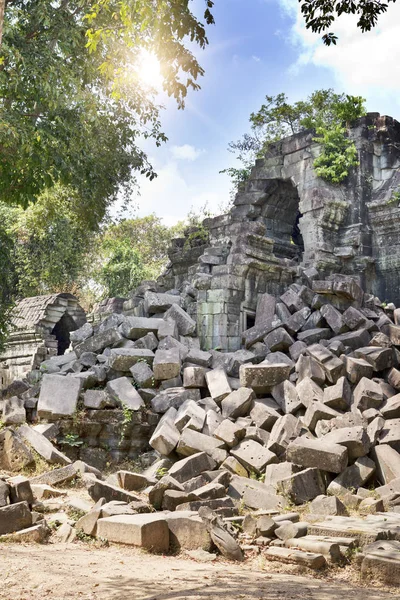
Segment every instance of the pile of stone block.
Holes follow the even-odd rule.
[[[354,509],[364,516],[400,510],[400,310],[364,293],[355,279],[338,275],[322,282],[314,268],[305,271],[302,284],[292,284],[279,298],[265,293],[259,296],[254,326],[243,332],[243,349],[231,353],[201,350],[190,308],[195,296],[186,286],[185,292],[157,293],[148,289],[132,300],[131,315],[112,314],[96,327],[88,324],[72,334],[72,352],[46,361],[23,382],[14,382],[3,395],[3,422],[8,426],[0,443],[0,466],[12,466],[14,448],[24,446],[28,453],[39,435],[48,441],[47,454],[63,465],[48,428],[70,422],[78,410],[92,416],[99,429],[92,426],[86,438],[88,447],[99,445],[98,431],[116,413],[127,415],[137,423],[146,421],[147,441],[155,452],[155,462],[143,476],[118,474],[113,490],[103,494],[106,483],[99,479],[89,485],[94,501],[123,502],[133,510],[132,503],[140,502],[164,514],[163,518],[139,513],[110,513],[101,506],[96,507],[99,536],[114,539],[113,527],[128,535],[127,523],[132,523],[132,532],[161,527],[166,515],[184,513],[192,522],[200,509],[209,508],[220,518],[237,520],[240,510],[262,511],[252,529],[270,550],[271,560],[287,560],[312,547],[312,538],[295,544],[291,540],[305,537],[306,527],[291,520],[284,524],[284,538],[275,533],[282,526],[263,527],[287,506],[308,505],[312,519],[347,515]],[[126,419],[118,422],[110,439],[101,433],[105,451],[114,459],[123,447],[138,450],[133,432],[125,433]],[[45,420],[51,424],[30,426],[23,424],[27,417],[33,422]],[[134,497],[140,484],[140,497]],[[277,537],[283,544],[271,543]]]

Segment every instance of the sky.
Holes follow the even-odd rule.
[[[300,13],[298,0],[216,0],[213,12],[216,24],[207,28],[209,44],[206,50],[196,49],[195,53],[206,74],[200,79],[201,91],[189,92],[185,110],[177,110],[173,100],[162,98],[165,106],[160,118],[169,141],[159,149],[148,143],[144,146],[158,175],[152,182],[140,178],[140,196],[133,199],[138,217],[155,212],[168,226],[184,219],[189,211],[201,212],[203,207],[216,214],[223,212],[230,198],[230,181],[228,176],[218,172],[228,167],[240,165],[227,148],[230,141],[239,139],[249,128],[249,115],[260,108],[265,96],[285,92],[291,102],[303,99],[317,89],[332,88],[337,91],[365,97],[367,110],[400,118],[400,4],[390,4],[387,12],[373,31],[363,34],[356,28],[354,17],[344,16],[335,22],[331,29],[339,38],[337,45],[328,47],[323,45],[318,35],[306,30]],[[192,4],[195,14],[201,15],[204,8],[204,0],[194,0]]]

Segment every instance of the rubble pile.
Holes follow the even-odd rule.
[[[209,551],[215,545],[229,558],[242,559],[244,549],[261,549],[267,559],[321,568],[330,562],[342,562],[355,547],[364,548],[360,562],[365,574],[384,568],[399,583],[389,565],[400,565],[400,310],[364,293],[354,278],[337,275],[322,281],[314,268],[303,271],[303,284],[293,284],[279,297],[260,294],[253,327],[243,332],[243,349],[228,353],[200,350],[190,309],[196,294],[186,285],[183,295],[174,290],[164,294],[145,286],[130,301],[128,314],[112,314],[95,327],[88,323],[71,334],[73,348],[67,354],[49,359],[23,381],[15,381],[3,394],[3,422],[6,427],[0,434],[0,468],[16,472],[31,464],[38,452],[47,462],[65,465],[23,485],[31,486],[36,503],[42,499],[40,486],[55,486],[67,480],[62,477],[82,477],[94,503],[67,533],[79,532],[164,553],[170,548]],[[116,414],[125,416],[117,422],[119,433],[104,439],[112,459],[135,448],[132,424],[145,423],[154,462],[140,474],[121,469],[104,480],[94,463],[74,462],[53,443],[79,411],[86,411],[94,418],[85,438],[89,447],[98,444],[104,423]],[[3,477],[0,499],[0,534],[11,510],[31,515],[32,499],[14,493],[16,477]],[[16,530],[31,526],[22,519]]]

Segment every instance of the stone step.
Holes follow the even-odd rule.
[[[269,547],[262,555],[268,560],[292,564],[299,564],[317,570],[324,568],[326,565],[326,558],[321,554],[317,554],[312,552],[308,552],[291,548],[277,547]]]

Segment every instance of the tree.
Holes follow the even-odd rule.
[[[314,91],[306,100],[289,104],[287,96],[283,92],[275,96],[266,96],[266,101],[257,112],[250,114],[251,134],[245,134],[239,141],[229,143],[228,149],[235,154],[241,164],[241,168],[229,168],[222,171],[230,175],[235,189],[241,183],[246,181],[248,177],[256,159],[265,156],[270,145],[288,136],[307,129],[314,130],[318,136],[315,140],[321,143],[324,149],[322,154],[323,158],[319,158],[320,164],[314,163],[315,167],[321,167],[317,174],[335,183],[339,183],[348,173],[350,168],[356,164],[356,156],[353,149],[354,145],[346,136],[347,129],[354,120],[365,113],[363,98],[344,94],[337,94],[331,89]],[[345,148],[345,161],[338,159],[337,154],[343,154]],[[336,162],[332,170],[327,167],[332,166],[332,161]],[[329,144],[328,157],[326,150]]]
[[[183,42],[186,35],[203,48],[207,42],[204,26],[190,12],[187,0],[142,1],[92,0],[61,0],[55,3],[44,0],[9,1],[6,6],[0,64],[0,201],[26,206],[37,199],[44,190],[59,183],[75,190],[81,198],[82,214],[90,228],[95,228],[103,216],[107,207],[121,189],[129,196],[132,190],[132,173],[139,171],[152,179],[155,174],[145,155],[138,146],[137,138],[152,138],[158,146],[167,139],[162,132],[154,91],[140,83],[139,64],[142,49],[153,50],[159,55],[163,52],[163,70],[166,91],[175,97],[182,108],[188,87],[197,89],[196,78],[204,72]],[[210,10],[213,2],[207,1],[206,22],[212,23]],[[179,80],[182,72],[187,75],[186,81]]]
[[[379,16],[387,11],[389,2],[395,2],[395,0],[388,0],[384,2],[376,0],[300,0],[301,6],[301,11],[305,19],[306,27],[319,34],[329,29],[336,19],[343,14],[347,14],[358,15],[357,27],[363,32],[369,31],[376,26]],[[332,44],[336,44],[338,38],[334,33],[329,32],[322,36],[323,42],[328,46]]]
[[[181,234],[184,225],[180,223],[171,227],[163,225],[161,219],[154,214],[143,217],[125,219],[108,226],[98,235],[96,245],[93,250],[91,260],[93,268],[89,276],[94,282],[103,286],[103,296],[125,296],[143,280],[154,280],[161,274],[168,261],[167,250],[172,238]]]

